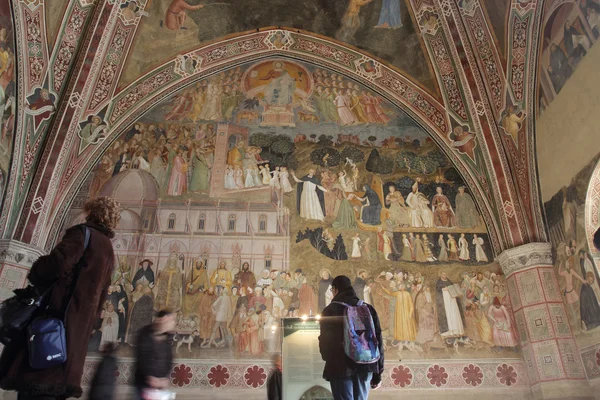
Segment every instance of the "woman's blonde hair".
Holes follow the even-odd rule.
[[[86,220],[87,222],[101,225],[111,229],[115,229],[120,219],[120,206],[118,202],[111,198],[107,197],[100,197],[88,201],[84,207],[84,211],[88,213]]]

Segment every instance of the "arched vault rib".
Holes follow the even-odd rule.
[[[445,107],[432,96],[404,76],[367,56],[347,47],[307,34],[289,31],[271,30],[242,35],[222,42],[200,48],[173,59],[140,78],[116,96],[110,104],[105,119],[109,124],[110,129],[106,140],[100,145],[79,157],[77,170],[68,181],[61,183],[54,198],[52,210],[45,219],[46,223],[38,226],[42,229],[40,244],[51,245],[57,238],[59,227],[76,192],[97,161],[115,139],[150,108],[182,88],[217,72],[254,60],[267,57],[291,58],[331,69],[363,84],[384,97],[397,107],[412,117],[428,134],[453,163],[471,190],[485,221],[493,248],[497,252],[504,246],[498,211],[489,199],[494,198],[483,190],[469,164],[452,148],[447,135],[451,128]],[[180,68],[182,56],[195,56],[200,62],[193,74],[187,74]],[[269,39],[276,31],[284,33],[289,40],[282,48],[274,48]],[[374,72],[368,73],[361,67],[367,60],[375,64]]]

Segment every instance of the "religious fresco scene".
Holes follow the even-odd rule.
[[[560,5],[548,16],[543,29],[543,36],[542,51],[540,60],[539,83],[539,102],[538,106],[539,116],[558,94],[584,57],[600,36],[600,0],[578,0]]]
[[[570,319],[572,329],[578,344],[582,347],[597,343],[600,338],[600,284],[600,278],[589,248],[586,236],[584,219],[586,197],[591,176],[600,158],[600,153],[573,178],[570,185],[563,188],[544,204],[546,213],[560,287],[566,307],[566,311]]]
[[[468,189],[445,155],[412,119],[370,89],[333,71],[290,60],[273,58],[226,70],[191,84],[155,106],[111,143],[84,184],[73,205],[65,228],[82,220],[82,204],[89,198],[106,195],[116,198],[123,207],[117,238],[113,240],[117,263],[107,303],[88,350],[95,353],[104,342],[119,340],[119,354],[130,355],[137,330],[152,320],[152,312],[167,306],[178,311],[176,346],[178,356],[196,358],[265,358],[281,350],[272,327],[284,316],[318,315],[332,299],[331,281],[338,274],[351,275],[357,295],[377,307],[387,345],[405,358],[515,357],[518,353],[518,335],[504,277],[494,259],[486,229]]]
[[[133,43],[133,50],[129,55],[119,84],[122,88],[144,73],[181,52],[186,51],[238,32],[254,30],[258,27],[277,26],[304,30],[338,40],[361,49],[406,73],[418,83],[432,92],[436,91],[436,81],[425,53],[423,44],[409,10],[410,5],[407,0],[346,0],[325,2],[316,0],[293,2],[285,0],[247,0],[242,2],[231,0],[208,2],[197,0],[150,1],[145,10],[132,11],[131,19],[136,17],[135,12],[142,12],[142,20]]]
[[[16,94],[15,81],[15,50],[13,26],[10,8],[8,2],[0,2],[0,201],[4,196],[4,191],[9,171],[12,155],[14,139],[15,114],[17,105],[15,98]]]

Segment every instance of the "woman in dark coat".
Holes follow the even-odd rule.
[[[26,347],[6,347],[0,358],[0,387],[5,390],[19,391],[19,400],[78,397],[82,395],[81,381],[88,344],[93,329],[102,309],[114,266],[114,256],[111,239],[114,235],[113,231],[120,218],[118,203],[106,196],[89,201],[84,208],[87,213],[86,224],[90,229],[90,239],[88,247],[84,254],[84,232],[79,226],[70,228],[61,241],[48,255],[40,257],[32,266],[28,278],[31,284],[42,290],[58,280],[50,298],[50,308],[57,310],[64,310],[64,300],[71,282],[71,270],[83,256],[85,263],[84,269],[80,275],[67,313],[66,328],[67,349],[68,359],[63,365],[41,370],[34,370],[29,365]]]

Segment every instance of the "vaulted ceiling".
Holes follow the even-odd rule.
[[[52,245],[69,204],[83,181],[107,147],[143,113],[178,90],[225,69],[268,56],[296,59],[333,70],[370,88],[413,118],[448,156],[471,189],[487,225],[495,252],[527,242],[546,240],[536,174],[534,133],[538,60],[545,12],[566,1],[520,0],[352,0],[345,1],[233,0],[214,1],[182,0],[69,0],[2,0],[0,10],[0,24],[9,31],[5,46],[11,49],[16,70],[13,76],[14,118],[6,123],[14,124],[11,139],[5,142],[4,197],[0,221],[3,236],[43,247]],[[103,141],[82,147],[78,130],[92,116],[99,116],[109,128]],[[474,135],[475,151],[466,151],[452,132],[457,127]]]

